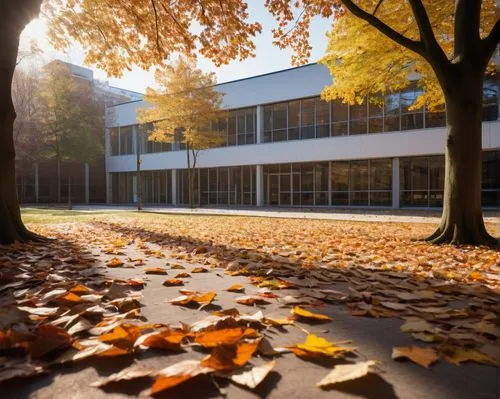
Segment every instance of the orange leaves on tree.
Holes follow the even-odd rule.
[[[328,321],[332,319],[328,316],[323,314],[315,313],[309,311],[298,306],[295,306],[291,311],[292,314],[298,318],[303,319],[319,321]]]

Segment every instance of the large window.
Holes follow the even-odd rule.
[[[109,129],[110,151],[112,156],[133,154],[134,149],[133,142],[133,126],[127,126],[125,127],[118,127]]]
[[[375,160],[344,161],[332,162],[331,169],[332,205],[337,206],[392,206],[392,159],[377,159]]]
[[[482,189],[482,205],[488,207],[500,207],[500,151],[487,151],[483,153],[483,166]]]
[[[432,156],[430,157],[422,157],[404,158],[400,160],[400,198],[401,206],[436,207],[442,206],[443,193],[444,187],[444,156]]]

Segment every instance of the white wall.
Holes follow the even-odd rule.
[[[440,154],[444,154],[446,133],[445,128],[431,128],[401,132],[396,132],[316,139],[227,147],[206,150],[199,154],[198,167],[209,167],[266,164],[296,162],[381,158]],[[141,156],[142,161],[141,170],[182,169],[187,167],[185,150],[165,153],[145,154]],[[483,122],[483,149],[500,149],[500,122]],[[108,157],[107,172],[136,171],[136,156],[132,155]]]
[[[301,67],[277,72],[220,84],[216,86],[217,90],[225,94],[223,104],[224,108],[233,109],[289,100],[319,95],[322,89],[332,82],[328,69],[318,64],[311,64]],[[114,114],[114,121],[110,121],[109,127],[137,124],[136,115],[136,110],[147,105],[144,101],[136,101],[117,105],[111,108]]]

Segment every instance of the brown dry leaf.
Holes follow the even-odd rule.
[[[38,358],[43,356],[53,351],[63,349],[69,347],[72,341],[71,336],[62,328],[48,324],[41,324],[34,332],[36,339],[28,344],[29,351],[33,357]]]
[[[131,324],[126,324],[124,323],[116,327],[109,333],[99,336],[98,340],[102,342],[114,345],[122,349],[128,349],[132,348],[137,339],[141,334],[141,328],[135,325]]]
[[[150,394],[153,395],[157,394],[182,383],[198,375],[210,373],[214,371],[214,370],[203,365],[200,361],[194,360],[185,360],[168,367],[158,372],[155,382],[151,388]]]
[[[186,334],[180,331],[167,328],[163,330],[159,331],[155,331],[148,334],[144,334],[137,339],[134,346],[143,346],[157,349],[161,349],[177,351],[181,351],[181,344],[183,340],[186,336]]]
[[[481,352],[475,349],[454,346],[443,344],[437,347],[439,353],[443,359],[455,365],[459,366],[463,363],[469,361],[496,366],[499,366],[499,364],[496,360]]]
[[[194,337],[194,341],[202,346],[206,348],[212,348],[220,345],[235,344],[244,338],[255,338],[259,336],[259,332],[252,328],[229,328],[225,329],[222,329],[211,331],[195,333]]]
[[[260,342],[259,345],[258,350],[261,355],[266,356],[273,356],[280,355],[284,353],[288,353],[291,351],[287,348],[274,348],[270,342],[267,338],[263,337]]]
[[[69,291],[73,293],[81,296],[82,295],[89,294],[94,291],[93,290],[81,284],[76,284],[76,285],[69,290]]]
[[[336,365],[332,371],[329,374],[316,384],[317,386],[325,389],[335,384],[356,379],[363,377],[369,373],[374,371],[372,367],[376,365],[376,361],[370,360],[353,364],[340,365]]]
[[[355,348],[351,348],[338,346],[332,343],[325,339],[312,334],[310,334],[306,337],[306,341],[302,344],[298,344],[290,346],[289,349],[299,357],[304,358],[316,358],[324,356],[333,357],[335,358],[348,352],[352,352]]]
[[[301,318],[310,319],[308,320],[327,321],[332,319],[329,316],[317,313],[313,313],[298,306],[295,306],[291,311],[292,314]]]
[[[192,268],[191,273],[208,273],[209,271],[209,270],[203,267],[197,267],[193,269]]]
[[[237,384],[245,386],[251,389],[256,388],[266,377],[272,370],[275,366],[276,362],[277,361],[273,360],[261,366],[253,366],[250,370],[231,374],[230,379]]]
[[[37,308],[32,307],[18,306],[19,310],[27,312],[33,315],[40,316],[50,316],[54,315],[59,311],[59,307],[35,307]]]
[[[418,333],[425,332],[433,334],[438,334],[440,331],[440,329],[433,326],[425,320],[421,319],[407,319],[406,321],[400,328],[401,331],[407,333]]]
[[[130,279],[126,281],[126,285],[131,287],[134,288],[143,288],[145,284],[145,281],[141,279]]]
[[[239,284],[234,284],[225,291],[232,292],[240,293],[245,291],[245,287]]]
[[[162,283],[163,285],[168,287],[173,286],[183,286],[184,284],[184,282],[182,280],[178,279],[169,279],[167,280],[166,280]]]
[[[237,303],[252,306],[256,304],[266,304],[270,302],[266,300],[265,299],[259,296],[242,296],[234,299]]]
[[[270,325],[276,327],[281,327],[287,325],[293,325],[294,323],[294,321],[290,319],[287,318],[283,319],[277,319],[269,317],[264,317],[263,322],[265,323],[263,324]]]
[[[407,347],[393,347],[392,354],[392,359],[406,358],[426,368],[437,361],[439,357],[434,349],[432,348],[413,346]]]
[[[59,297],[58,300],[59,301],[64,303],[64,302],[72,304],[83,302],[82,298],[79,296],[71,292],[67,292],[67,293]]]
[[[155,370],[149,369],[139,364],[135,364],[131,366],[124,369],[117,373],[112,374],[91,384],[92,387],[102,387],[114,382],[127,381],[147,377],[154,376],[158,373]]]
[[[155,268],[144,268],[145,274],[162,275],[166,275],[168,274],[166,269],[161,268],[157,267],[153,267]]]
[[[207,292],[209,293],[198,295],[183,295],[173,299],[169,300],[169,302],[175,305],[185,305],[189,304],[193,302],[197,303],[201,305],[207,305],[211,303],[216,296],[216,292]]]
[[[240,368],[247,363],[259,346],[259,339],[252,342],[243,342],[233,345],[221,345],[217,346],[212,350],[211,354],[202,360],[202,365],[218,371],[228,371]]]
[[[172,266],[171,265],[171,269],[185,269],[185,267],[181,265],[177,264]]]
[[[111,260],[106,263],[106,266],[109,267],[113,268],[120,267],[124,265],[124,262],[119,259],[115,257],[114,256]]]
[[[189,278],[192,276],[189,273],[185,272],[181,273],[180,273],[175,276],[176,279],[185,278]]]

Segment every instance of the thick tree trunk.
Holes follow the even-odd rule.
[[[57,203],[61,203],[61,160],[60,156],[59,151],[57,151],[56,158],[56,162],[57,172],[56,170],[57,178],[57,193],[56,197]]]
[[[17,58],[20,34],[27,23],[38,15],[40,8],[41,0],[5,0],[0,3],[0,129],[0,243],[4,244],[35,238],[35,235],[27,231],[22,221],[17,196],[15,172],[15,153],[13,137],[13,125],[16,116],[12,100],[11,92],[12,80]]]
[[[427,240],[434,243],[466,244],[479,245],[498,245],[498,241],[487,233],[483,218],[481,202],[482,168],[482,76],[469,74],[458,74],[451,90],[445,93],[447,116],[447,135],[445,159],[446,169],[442,220],[439,227]]]

